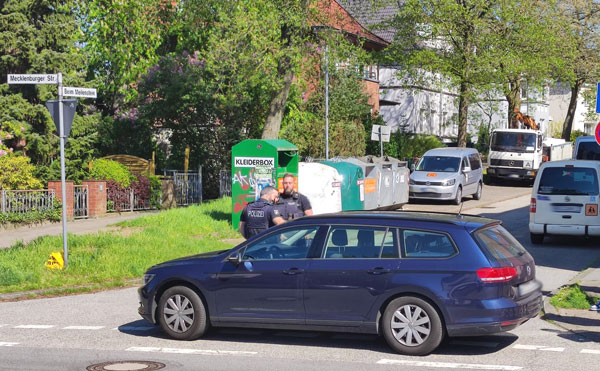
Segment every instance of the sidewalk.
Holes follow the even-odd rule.
[[[552,291],[551,295],[544,299],[544,308],[545,314],[544,319],[551,321],[556,325],[582,337],[586,340],[600,343],[600,311],[592,311],[588,310],[556,308],[549,303],[549,297],[557,293]],[[593,266],[583,271],[574,277],[569,283],[569,285],[579,283],[581,289],[590,295],[600,298],[600,262],[596,262]]]
[[[9,228],[0,227],[0,248],[7,248],[20,241],[26,244],[39,237],[49,235],[62,235],[62,222],[55,223],[45,223],[15,228],[7,227]],[[109,214],[102,217],[91,219],[79,219],[67,222],[67,232],[73,234],[79,234],[94,233],[103,229],[112,224],[127,220],[133,219],[154,213],[157,211],[150,211],[148,212],[128,212]]]

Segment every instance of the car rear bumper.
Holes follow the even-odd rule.
[[[512,168],[492,167],[488,167],[487,172],[488,175],[498,178],[513,179],[534,180],[537,172],[537,171],[532,169]]]
[[[491,334],[508,331],[514,329],[528,320],[537,316],[543,307],[543,298],[541,292],[538,292],[529,296],[525,299],[517,302],[505,300],[501,300],[505,303],[513,303],[502,307],[497,307],[493,309],[481,309],[480,315],[485,315],[486,322],[481,320],[470,323],[451,324],[447,325],[447,331],[449,336],[473,336]],[[500,301],[495,301],[494,306],[498,305]]]
[[[600,236],[600,225],[571,225],[549,224],[545,224],[530,222],[529,225],[529,229],[531,233],[538,234],[568,235],[575,236]]]

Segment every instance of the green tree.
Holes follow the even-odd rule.
[[[567,55],[567,63],[568,71],[566,78],[571,86],[571,96],[562,132],[562,138],[568,141],[571,137],[571,132],[580,93],[586,83],[597,82],[600,77],[600,34],[597,27],[600,22],[600,5],[597,1],[581,0],[567,0],[559,2],[561,13],[560,20],[569,26],[563,29],[559,36],[572,41],[575,51],[574,55]]]

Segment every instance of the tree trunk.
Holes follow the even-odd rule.
[[[563,125],[562,138],[566,140],[566,141],[570,141],[571,132],[575,114],[577,106],[577,102],[580,90],[584,82],[584,79],[576,79],[574,86],[571,87],[571,96],[566,117]]]
[[[518,109],[520,111],[521,100],[520,87],[520,81],[518,78],[517,80],[509,82],[509,93],[505,96],[507,100],[508,104],[508,128],[515,129],[519,128],[519,124],[515,113],[515,109]]]
[[[469,88],[466,82],[462,81],[460,85],[459,109],[458,116],[458,137],[457,139],[458,143],[458,147],[466,147],[467,143],[466,137],[467,127],[468,112],[469,98]]]
[[[292,69],[288,67],[286,72],[278,68],[279,71],[286,74],[283,77],[283,85],[272,100],[270,106],[268,114],[263,128],[262,139],[278,139],[282,120],[286,103],[294,77],[294,73]]]

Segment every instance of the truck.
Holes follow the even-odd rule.
[[[572,143],[559,139],[549,138],[545,139],[541,131],[528,129],[497,129],[492,132],[488,157],[488,167],[487,172],[489,180],[493,182],[499,178],[521,180],[533,182],[542,162],[572,159]]]

